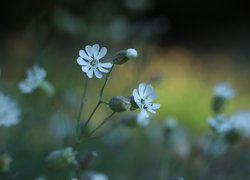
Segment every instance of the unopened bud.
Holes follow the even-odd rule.
[[[127,98],[123,96],[115,96],[111,98],[109,102],[109,107],[115,112],[121,112],[129,110],[131,107],[130,100]]]
[[[137,57],[138,55],[137,51],[134,49],[130,48],[126,50],[122,50],[115,54],[115,55],[113,59],[113,63],[116,64],[122,64],[126,63],[129,59],[133,59]]]

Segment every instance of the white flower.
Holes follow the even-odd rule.
[[[145,120],[150,117],[149,116],[148,112],[150,112],[154,114],[156,113],[155,110],[159,108],[160,108],[160,104],[152,103],[152,101],[154,101],[156,99],[157,95],[153,88],[150,84],[140,83],[139,86],[139,91],[136,89],[133,90],[133,94],[134,100],[138,106],[141,110],[141,112],[139,116],[138,121],[142,121],[144,118]],[[146,124],[148,124],[147,122]]]
[[[47,162],[52,164],[52,163],[57,161],[60,160],[59,162],[62,163],[64,163],[76,165],[78,163],[76,159],[76,156],[77,152],[71,147],[65,147],[67,148],[55,150],[51,152],[47,155],[46,160]],[[61,161],[62,160],[64,161]]]
[[[215,132],[223,135],[226,134],[231,131],[235,128],[233,123],[230,119],[230,118],[221,114],[219,115],[215,116],[217,117],[212,117],[208,118],[208,123],[210,126]]]
[[[218,133],[223,135],[228,133],[234,130],[236,130],[242,133],[244,136],[249,137],[250,137],[250,112],[248,111],[238,111],[228,116],[219,115],[214,118],[209,118],[208,121],[209,125]]]
[[[241,131],[246,137],[250,137],[250,111],[238,111],[234,113],[230,116],[231,121],[233,121],[235,128]]]
[[[213,92],[214,90],[214,95],[218,97],[220,97],[224,99],[233,99],[231,98],[235,97],[236,93],[235,89],[234,89],[228,84],[224,82],[220,82],[222,83],[219,83],[215,86]]]
[[[82,179],[91,180],[108,180],[109,179],[107,175],[106,174],[92,171],[90,171],[85,174],[84,175]]]
[[[14,100],[9,97],[5,96],[4,94],[0,92],[0,126],[4,126],[9,127],[9,126],[17,124],[19,122],[20,110],[17,104]]]
[[[101,61],[99,60],[105,56],[107,52],[107,48],[106,47],[102,47],[100,50],[100,46],[97,44],[96,44],[91,47],[92,46],[88,45],[85,47],[85,51],[80,49],[79,54],[80,57],[77,58],[77,63],[82,66],[82,71],[86,73],[89,78],[92,78],[94,73],[97,78],[101,79],[103,76],[101,72],[106,73],[107,73],[110,71],[104,68],[111,68],[112,66],[112,64],[108,62],[106,63],[99,62]]]
[[[37,65],[34,65],[34,66],[26,71],[27,77],[24,81],[20,82],[18,85],[19,88],[22,93],[30,93],[34,91],[37,88],[42,85],[45,80],[46,74],[46,70],[42,68]]]

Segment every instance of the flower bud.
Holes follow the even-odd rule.
[[[126,50],[122,50],[116,53],[113,59],[113,63],[116,64],[122,64],[126,63],[129,59],[133,59],[137,57],[138,54],[136,50],[131,48],[130,48]]]
[[[113,111],[117,112],[121,112],[129,110],[131,107],[130,100],[127,98],[123,96],[115,96],[111,98],[109,102],[109,106]]]

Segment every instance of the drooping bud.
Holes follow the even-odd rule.
[[[109,107],[115,112],[121,112],[129,110],[131,108],[131,104],[129,99],[123,96],[115,96],[111,98],[109,102]]]
[[[129,59],[133,59],[137,57],[138,55],[137,51],[135,50],[137,49],[135,49],[130,48],[126,50],[122,50],[116,53],[113,59],[113,63],[115,64],[119,64],[118,65],[126,63]]]

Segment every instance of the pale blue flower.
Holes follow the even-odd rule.
[[[149,123],[148,120],[149,116],[148,112],[155,114],[156,112],[155,110],[160,108],[160,104],[155,103],[151,103],[156,99],[157,95],[153,88],[150,84],[141,83],[139,84],[139,88],[138,90],[136,89],[133,90],[133,94],[134,100],[138,106],[141,110],[141,111],[138,117],[138,123],[144,126],[148,124]]]
[[[213,118],[209,118],[208,121],[209,124],[213,130],[218,133],[223,135],[228,133],[234,130],[241,132],[244,136],[249,137],[250,137],[250,111],[238,111],[228,116],[220,115],[217,116]]]
[[[17,124],[19,122],[20,110],[16,102],[16,101],[0,92],[0,126],[4,126],[8,127]]]
[[[231,98],[235,97],[236,94],[236,90],[228,84],[224,82],[221,82],[219,83],[215,86],[213,91],[215,96],[218,97],[225,99],[233,99]]]
[[[106,174],[92,171],[87,171],[89,172],[86,172],[82,178],[83,179],[85,179],[88,180],[86,179],[91,180],[108,180],[109,179],[107,175]]]
[[[42,68],[37,65],[35,65],[31,68],[29,70],[28,68],[26,72],[27,76],[26,79],[19,83],[18,86],[21,92],[24,93],[30,93],[34,91],[37,88],[42,85],[45,80],[46,76],[46,70]]]
[[[107,52],[107,48],[106,47],[102,47],[100,50],[100,46],[97,44],[92,45],[94,46],[87,45],[85,48],[85,50],[80,50],[79,52],[79,56],[81,56],[77,58],[77,63],[82,66],[82,71],[86,73],[89,78],[93,78],[93,73],[97,78],[101,79],[103,77],[102,73],[108,73],[109,71],[108,69],[112,67],[112,64],[108,62],[104,63],[100,62],[100,59],[104,57],[105,56]]]

